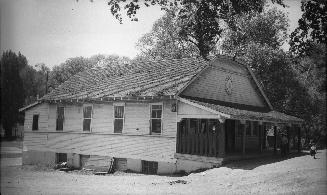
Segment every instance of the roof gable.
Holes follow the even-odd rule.
[[[272,110],[271,106],[257,82],[252,72],[247,66],[235,61],[228,57],[220,56],[210,62],[210,66],[200,74],[179,93],[181,97],[197,98],[203,101],[207,100],[209,102],[232,107],[242,108],[250,110]]]

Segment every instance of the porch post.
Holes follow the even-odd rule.
[[[225,156],[225,119],[221,120],[219,120],[219,126],[218,143],[218,156],[222,157]]]
[[[176,139],[177,137],[176,142],[176,153],[181,153],[180,150],[180,143],[181,145],[180,141],[181,137],[180,132],[180,122],[177,122],[177,134]]]
[[[240,122],[240,126],[242,134],[242,154],[245,154],[245,149],[246,135],[246,129],[245,124],[246,126],[246,122],[245,120],[241,120]]]
[[[298,147],[297,145],[298,153],[302,152],[301,151],[301,127],[300,124],[297,128],[298,132]]]
[[[277,154],[277,126],[278,125],[274,124],[274,154]]]
[[[262,148],[263,140],[262,142],[263,138],[262,140],[263,134],[263,125],[262,121],[259,121],[259,151],[262,152]]]
[[[289,126],[288,124],[286,128],[287,132],[286,131],[287,135],[286,134],[288,142],[287,143],[286,154],[289,154],[290,148],[290,132],[291,124],[289,124]]]

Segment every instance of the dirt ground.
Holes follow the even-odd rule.
[[[116,173],[112,175],[100,176],[83,174],[80,172],[63,172],[41,167],[31,166],[21,166],[21,158],[17,155],[22,148],[13,146],[1,146],[1,195],[10,194],[326,194],[327,190],[326,155],[327,150],[320,150],[317,155],[317,159],[313,159],[310,155],[292,156],[286,159],[275,157],[266,158],[258,160],[254,160],[240,161],[228,164],[222,167],[212,169],[182,177],[176,177],[152,175],[147,175],[127,173]]]

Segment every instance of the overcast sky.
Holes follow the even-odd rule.
[[[79,56],[88,57],[97,54],[115,54],[132,58],[136,56],[138,52],[135,47],[136,41],[145,33],[150,31],[153,23],[163,15],[159,7],[152,7],[141,10],[138,15],[139,22],[132,22],[125,18],[124,24],[120,24],[111,14],[108,6],[105,0],[96,0],[92,3],[88,0],[50,0],[0,0],[1,18],[0,38],[1,53],[5,50],[10,49],[16,52],[20,52],[27,57],[29,64],[44,63],[50,67],[60,64],[69,58]],[[301,17],[300,0],[287,0],[286,3],[290,7],[284,10],[289,13],[290,25],[290,31],[293,31],[297,25],[297,21]]]

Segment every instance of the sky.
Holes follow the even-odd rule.
[[[38,63],[44,63],[50,68],[63,62],[68,58],[80,56],[87,57],[97,54],[115,54],[132,58],[136,56],[138,52],[135,46],[138,39],[144,34],[150,31],[154,22],[161,17],[164,13],[159,7],[153,7],[141,9],[138,14],[139,22],[133,22],[126,18],[123,19],[123,24],[121,24],[111,15],[109,7],[106,0],[95,0],[91,3],[90,0],[17,0],[0,0],[0,43],[1,53],[6,50],[10,49],[15,52],[20,52],[27,58],[30,65],[34,65]],[[301,17],[300,0],[286,0],[285,2],[289,7],[283,10],[288,13],[290,21],[290,33],[297,27],[297,21]],[[285,49],[289,45],[284,45]]]

